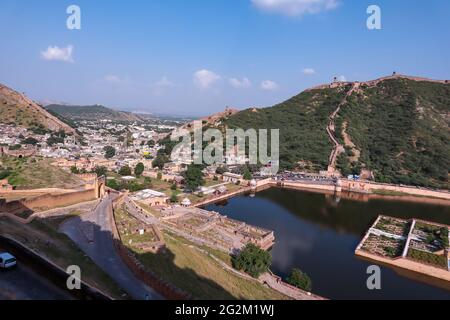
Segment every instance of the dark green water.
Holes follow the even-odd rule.
[[[313,292],[332,299],[450,299],[449,291],[399,275],[390,268],[382,268],[381,291],[371,291],[367,289],[367,268],[372,264],[355,257],[354,250],[368,229],[380,214],[402,218],[418,218],[441,223],[450,224],[450,207],[446,206],[383,200],[372,200],[368,202],[361,202],[343,199],[339,201],[328,195],[273,188],[258,193],[255,197],[241,196],[231,199],[225,204],[207,206],[208,210],[219,212],[232,218],[275,231],[276,243],[272,251],[273,257],[272,271],[285,278],[293,267],[297,267],[309,274],[313,281]]]

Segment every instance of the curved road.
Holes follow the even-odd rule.
[[[114,245],[111,227],[112,219],[112,199],[109,195],[98,205],[95,211],[87,215],[73,218],[69,220],[61,226],[60,231],[64,233],[72,239],[79,247],[83,251],[101,268],[115,280],[133,299],[140,300],[148,300],[163,299],[160,295],[140,281],[127,266],[116,252]]]

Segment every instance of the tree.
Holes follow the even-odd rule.
[[[52,135],[52,136],[47,139],[46,142],[49,146],[52,146],[56,144],[63,144],[64,142],[64,138],[62,137]]]
[[[134,170],[135,175],[137,176],[141,176],[145,169],[144,164],[140,162],[140,163],[137,164]]]
[[[92,171],[99,177],[108,175],[107,174],[107,168],[103,166],[98,166]]]
[[[182,174],[185,179],[185,183],[186,189],[192,192],[194,192],[199,186],[204,185],[205,182],[203,178],[203,173],[200,166],[198,165],[189,165],[186,171]]]
[[[106,159],[110,159],[114,157],[116,154],[116,149],[114,147],[110,146],[105,146],[104,149],[105,153],[105,157]]]
[[[120,169],[118,173],[120,174],[118,175],[125,176],[130,176],[132,173],[131,168],[127,165],[124,166]]]
[[[17,144],[9,146],[9,150],[13,151],[20,150],[22,146],[20,144]]]
[[[216,174],[218,174],[222,175],[227,172],[228,172],[228,167],[224,166],[219,166],[216,170]]]
[[[292,270],[290,275],[286,280],[288,283],[300,289],[310,292],[312,289],[312,282],[310,278],[307,274],[302,272],[300,269],[294,268]]]
[[[247,168],[245,168],[243,176],[244,180],[250,181],[250,179],[251,181],[253,177],[249,169]]]
[[[32,137],[29,137],[27,138],[23,140],[22,140],[21,144],[29,145],[33,145],[34,146],[38,144],[38,140],[36,140],[36,139]]]
[[[253,277],[258,278],[262,274],[268,271],[271,265],[272,258],[269,252],[261,249],[253,244],[247,244],[243,250],[232,260],[234,268],[238,270],[242,270]]]
[[[178,197],[176,193],[174,191],[171,196],[170,201],[172,203],[177,203],[178,201]]]
[[[155,168],[159,168],[161,171],[164,167],[165,163],[169,162],[169,159],[167,155],[163,154],[158,154],[157,156],[152,163],[152,166]]]
[[[71,173],[74,174],[78,174],[80,173],[77,167],[76,166],[72,166],[70,169]]]
[[[155,141],[153,140],[149,140],[147,143],[148,146],[150,147],[154,147],[155,145]]]
[[[107,180],[107,184],[106,182],[107,187],[108,187],[114,190],[118,191],[120,190],[120,186],[115,179],[114,179]]]
[[[177,185],[176,183],[172,184],[171,189],[171,190],[176,191],[177,189]]]
[[[0,173],[0,180],[2,180],[8,177],[11,173],[9,170],[1,170]]]

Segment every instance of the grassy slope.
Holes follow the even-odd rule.
[[[8,178],[9,182],[14,186],[20,189],[53,188],[70,188],[79,186],[83,183],[78,177],[59,168],[51,165],[49,160],[38,158],[34,161],[28,158],[18,159],[17,158],[3,157],[0,160],[2,168],[10,168],[12,173]]]
[[[330,114],[336,109],[338,104],[342,101],[348,88],[334,89],[313,90],[302,93],[280,104],[270,108],[260,109],[255,112],[251,110],[243,111],[229,118],[226,123],[230,128],[255,129],[280,129],[280,163],[283,168],[291,168],[295,167],[297,162],[302,161],[312,164],[309,169],[313,170],[326,169],[328,164],[328,160],[332,147],[325,129],[327,125]]]
[[[172,283],[181,289],[192,294],[194,298],[199,299],[215,300],[220,299],[244,299],[273,300],[286,299],[286,297],[271,289],[265,287],[261,284],[255,281],[244,279],[230,272],[223,269],[218,262],[205,253],[194,248],[195,245],[182,238],[170,234],[164,233],[167,249],[165,253],[154,254],[150,253],[145,253],[133,247],[129,246],[130,250],[134,252],[137,258],[142,261],[145,266],[157,274],[162,278]],[[201,249],[206,250],[230,265],[230,260],[227,254],[208,248],[202,247]],[[129,222],[131,218],[121,209],[115,210],[116,222],[120,224],[122,220]]]
[[[450,166],[450,134],[444,114],[450,113],[450,86],[431,82],[418,82],[404,79],[383,81],[375,87],[365,88],[362,94],[354,94],[347,105],[343,108],[338,121],[340,126],[344,121],[350,123],[347,131],[358,149],[362,151],[360,161],[370,169],[374,171],[377,181],[448,188],[448,170]]]
[[[44,122],[44,116],[36,110],[30,106],[26,105],[19,107],[16,105],[5,99],[0,95],[0,105],[1,123],[9,123],[19,125],[26,127],[35,127]]]

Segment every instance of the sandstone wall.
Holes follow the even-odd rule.
[[[90,190],[86,190],[54,195],[55,194],[46,194],[33,198],[7,202],[7,201],[0,199],[0,212],[16,213],[20,213],[28,211],[31,212],[48,210],[53,208],[70,206],[77,203],[90,201],[96,199],[96,192],[95,188]]]

